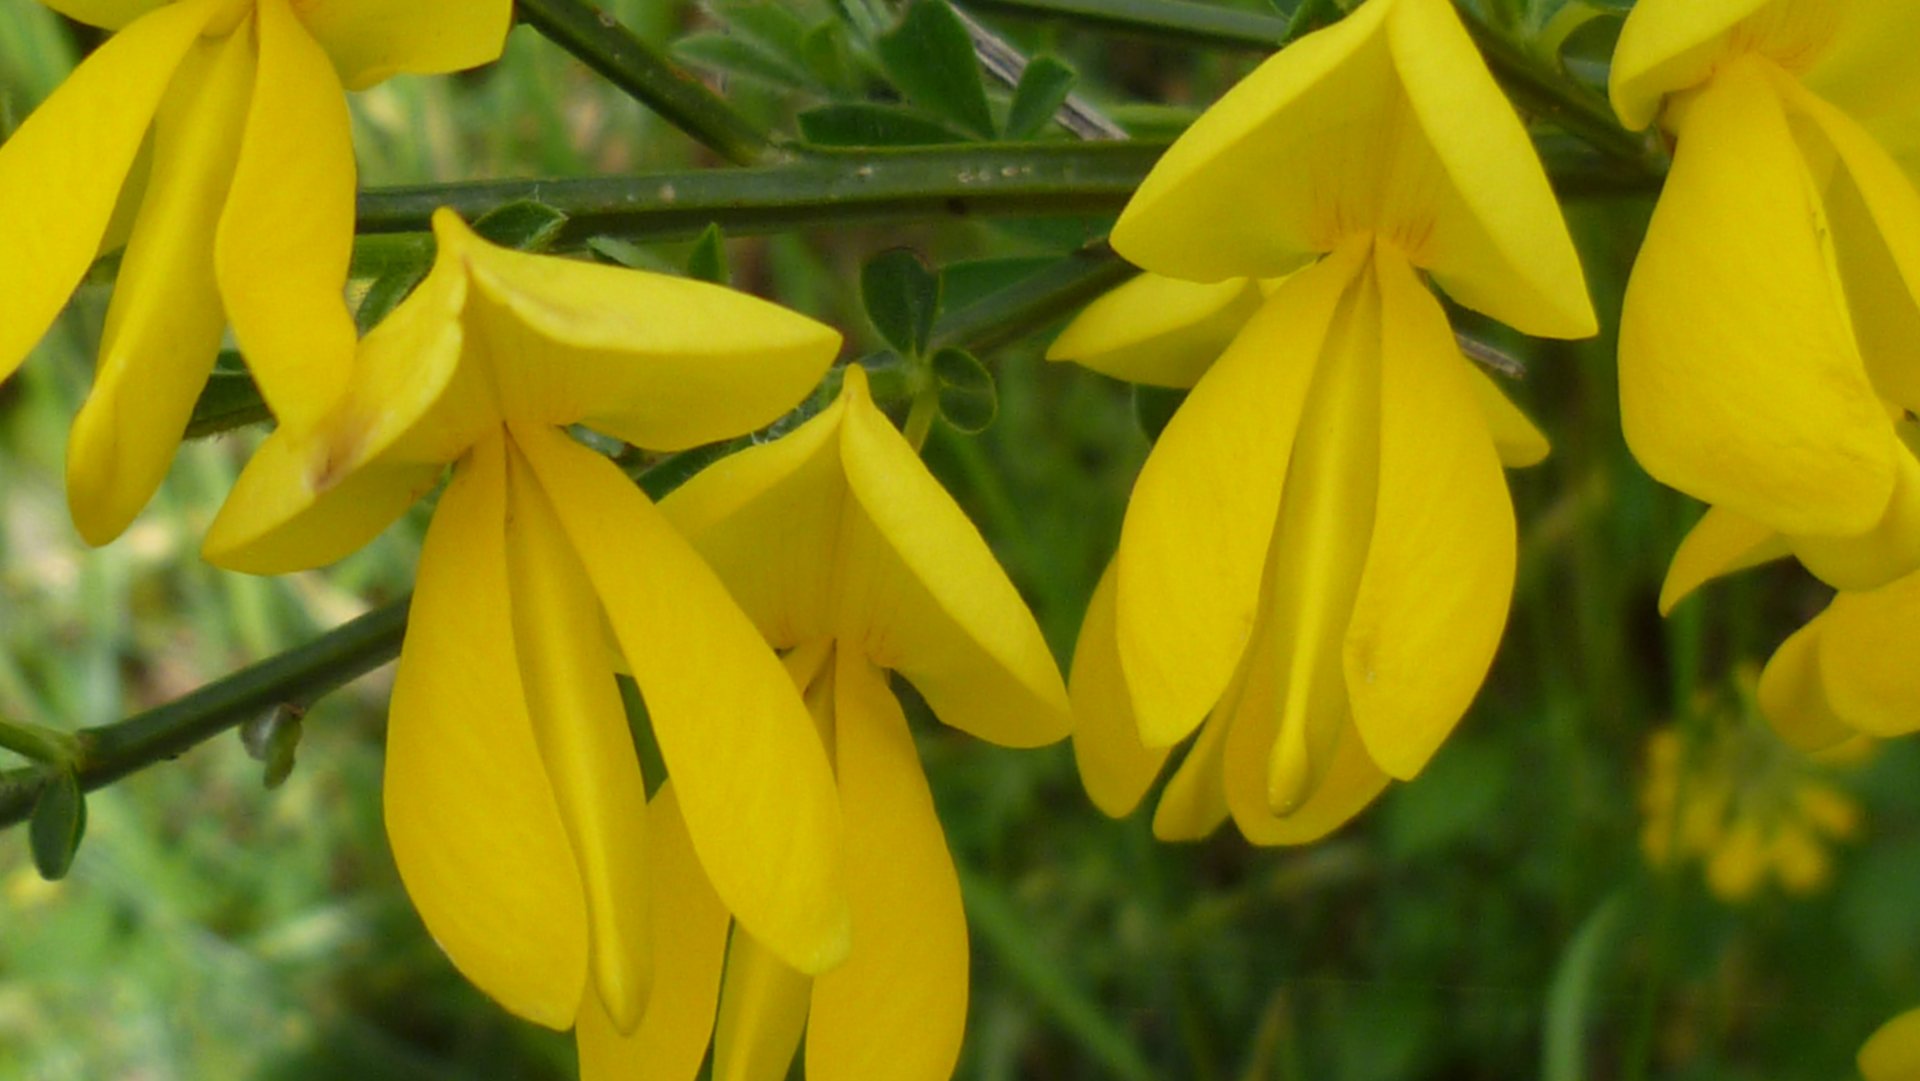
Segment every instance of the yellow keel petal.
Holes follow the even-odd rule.
[[[1115,583],[1114,565],[1110,562],[1094,591],[1079,634],[1069,686],[1074,715],[1073,749],[1081,780],[1095,806],[1114,818],[1126,817],[1136,807],[1168,758],[1169,748],[1146,748],[1141,741],[1117,652],[1114,609]]]
[[[1256,281],[1237,278],[1206,285],[1148,273],[1142,274],[1091,302],[1060,334],[1047,350],[1048,360],[1071,361],[1089,369],[1130,382],[1169,387],[1189,387],[1198,381],[1262,304],[1262,294]]]
[[[784,1081],[806,1028],[812,980],[790,967],[742,928],[736,925],[729,948],[714,1037],[713,1081]]]

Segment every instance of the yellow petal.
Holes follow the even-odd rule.
[[[1811,572],[1836,589],[1852,591],[1875,589],[1920,569],[1920,462],[1903,447],[1898,459],[1894,493],[1880,521],[1866,533],[1848,537],[1789,537],[1788,542],[1794,555]]]
[[[1372,539],[1345,644],[1345,674],[1355,723],[1373,760],[1388,774],[1404,780],[1418,773],[1475,697],[1498,645],[1511,598],[1516,558],[1515,524],[1503,474],[1475,397],[1467,362],[1458,356],[1443,310],[1398,257],[1384,254],[1377,260],[1382,290],[1382,374],[1379,489]]]
[[[620,1033],[637,1028],[649,993],[652,968],[646,906],[648,845],[646,792],[626,715],[612,671],[603,663],[602,614],[592,588],[546,496],[509,439],[506,541],[513,633],[534,734],[572,844],[586,897],[591,971],[597,996]]]
[[[1204,723],[1180,765],[1169,780],[1156,807],[1152,825],[1154,836],[1163,841],[1198,841],[1210,836],[1229,816],[1225,782],[1225,753],[1228,724],[1225,711],[1216,711]]]
[[[1858,1066],[1866,1081],[1909,1081],[1920,1076],[1920,1008],[1902,1013],[1880,1027],[1862,1047],[1858,1055]]]
[[[712,1033],[726,947],[728,915],[699,867],[670,781],[662,785],[648,807],[648,913],[654,963],[654,988],[639,1028],[630,1035],[621,1035],[596,993],[585,995],[576,1029],[582,1081],[684,1081],[697,1075]]]
[[[1777,649],[1764,668],[1758,686],[1758,699],[1763,713],[1784,741],[1804,752],[1814,752],[1835,746],[1854,736],[1856,730],[1834,712],[1820,668],[1821,623],[1819,617],[1791,636]]]
[[[1834,170],[1824,195],[1837,257],[1863,359],[1879,393],[1908,410],[1920,409],[1920,308],[1920,193],[1895,161],[1856,122],[1783,75],[1776,78],[1793,118],[1812,120],[1821,138],[1809,138],[1810,154],[1832,149],[1841,167]]]
[[[329,60],[301,24],[286,0],[256,0],[259,56],[258,76],[229,200],[220,223],[215,255],[221,293],[237,340],[262,393],[282,426],[304,431],[332,408],[348,388],[356,335],[343,297],[354,233],[356,176],[349,117],[343,90]]]
[[[1132,200],[1112,234],[1116,250],[1150,271],[1200,281],[1280,275],[1357,233],[1377,232],[1398,242],[1457,300],[1528,332],[1555,337],[1587,337],[1596,326],[1575,252],[1531,143],[1446,0],[1380,0],[1281,51],[1211,107],[1163,157]]]
[[[841,552],[843,643],[861,642],[873,662],[909,678],[942,722],[1003,746],[1032,747],[1062,739],[1071,731],[1071,707],[1057,665],[1034,618],[975,527],[868,396],[864,370],[849,367],[842,397],[848,403],[841,427],[841,452],[850,495],[848,532],[870,527],[877,543],[861,546],[873,556]]]
[[[1615,110],[1630,129],[1644,129],[1654,121],[1667,94],[1696,85],[1707,78],[1726,51],[1725,35],[1737,24],[1776,0],[1644,0],[1636,4],[1621,30],[1612,59],[1609,91]]]
[[[1904,0],[1852,0],[1844,5],[1835,5],[1833,35],[1825,44],[1813,68],[1803,76],[1806,85],[1817,94],[1871,126],[1877,134],[1904,139],[1906,149],[1920,149],[1920,133],[1913,130],[1920,119],[1920,79],[1909,63],[1911,42],[1920,39],[1920,7]]]
[[[1208,285],[1144,273],[1090,303],[1060,334],[1047,350],[1048,360],[1065,360],[1125,381],[1171,387],[1190,387],[1206,372],[1262,303],[1262,292],[1251,279],[1230,279]]]
[[[468,315],[485,339],[500,398],[515,422],[563,425],[578,423],[650,449],[674,450],[737,435],[769,423],[797,403],[818,382],[837,352],[841,338],[831,328],[771,303],[712,284],[665,275],[505,250],[481,241],[448,211],[433,219],[441,246],[467,262],[476,290]]]
[[[1885,509],[1893,487],[1894,442],[1853,340],[1822,210],[1775,93],[1755,61],[1741,60],[1724,67],[1688,109],[1675,161],[1628,284],[1620,336],[1622,419],[1629,445],[1645,469],[1667,484],[1790,533],[1853,534],[1869,529]]]
[[[398,73],[444,73],[475,67],[499,58],[512,17],[512,0],[413,0],[399,5],[387,0],[307,0],[299,9],[300,18],[333,61],[347,89],[364,89]]]
[[[170,0],[40,0],[46,7],[81,22],[110,30],[119,30],[145,14],[170,2]]]
[[[841,465],[839,428],[846,406],[844,397],[793,431],[776,440],[739,451],[706,468],[661,501],[660,511],[700,554],[769,643],[782,650],[831,635],[833,628],[830,595],[847,487]]]
[[[1365,256],[1365,246],[1355,244],[1284,283],[1194,390],[1166,428],[1140,474],[1126,512],[1116,564],[1116,619],[1118,650],[1144,744],[1167,747],[1193,731],[1218,700],[1246,648],[1300,415],[1336,306]]]
[[[97,253],[122,188],[169,82],[210,16],[207,3],[178,3],[111,38],[83,62],[0,148],[0,202],[7,210],[0,223],[0,325],[0,380],[11,374],[62,309]]]
[[[512,432],[583,564],[642,692],[702,865],[736,919],[782,958],[803,971],[820,972],[841,960],[850,945],[841,859],[841,827],[830,768],[811,720],[781,665],[712,574],[641,492],[611,463],[554,430],[515,426]]]
[[[1888,739],[1920,728],[1920,644],[1912,629],[1920,618],[1920,574],[1912,574],[1878,590],[1840,593],[1815,621],[1819,626],[1819,671],[1834,713],[1850,725],[1871,736]]]
[[[1785,539],[1772,529],[1725,508],[1712,507],[1702,516],[1682,541],[1674,556],[1661,589],[1659,608],[1662,615],[1668,614],[1682,600],[1710,580],[1763,564],[1790,554]]]
[[[279,574],[332,562],[365,544],[436,483],[446,463],[466,448],[442,443],[444,429],[432,423],[460,364],[462,336],[457,316],[465,295],[464,275],[437,270],[359,345],[353,391],[328,422],[305,434],[281,428],[265,441],[242,472],[203,542],[203,555],[218,566],[260,574]]]
[[[806,1026],[812,980],[789,967],[741,927],[736,926],[729,947],[714,1036],[713,1081],[784,1081]]]
[[[1073,748],[1079,774],[1090,798],[1103,812],[1117,819],[1133,812],[1165,762],[1170,750],[1143,746],[1120,666],[1115,635],[1115,570],[1111,561],[1096,585],[1079,633],[1069,685],[1074,717]]]
[[[587,979],[588,935],[585,904],[573,855],[540,758],[525,706],[507,601],[505,454],[497,441],[480,448],[447,488],[424,543],[409,625],[392,693],[384,788],[387,830],[402,881],[432,936],[467,978],[519,1016],[559,1029],[574,1023]]]
[[[814,1081],[864,1081],[882,1077],[904,1081],[945,1081],[952,1076],[964,1035],[968,998],[968,938],[959,884],[910,731],[883,673],[853,652],[836,652],[835,703],[837,776],[847,828],[848,889],[853,911],[854,948],[845,963],[815,979],[806,1048],[806,1076]]]
[[[67,486],[74,523],[89,544],[105,544],[125,529],[165,477],[199,394],[216,359],[226,322],[214,277],[212,241],[239,143],[240,123],[253,75],[251,44],[241,32],[221,43],[205,42],[189,52],[156,116],[152,177],[127,246],[108,313],[94,387],[75,420],[68,450]]]
[[[1525,413],[1521,411],[1487,373],[1475,366],[1470,368],[1472,385],[1483,419],[1487,426],[1502,464],[1508,468],[1523,468],[1538,464],[1551,453],[1550,442]]]

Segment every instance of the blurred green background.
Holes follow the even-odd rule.
[[[1647,737],[1679,723],[1694,763],[1716,754],[1716,722],[1738,732],[1732,775],[1757,807],[1780,794],[1784,752],[1734,703],[1733,672],[1757,661],[1825,600],[1810,577],[1776,566],[1714,588],[1663,623],[1653,609],[1666,558],[1698,509],[1643,477],[1618,437],[1611,339],[1544,347],[1473,327],[1529,362],[1529,377],[1508,387],[1554,441],[1551,460],[1511,477],[1523,534],[1518,596],[1501,658],[1475,708],[1431,766],[1328,841],[1302,850],[1254,850],[1229,829],[1203,845],[1156,845],[1145,818],[1108,822],[1083,799],[1067,748],[1008,753],[921,722],[922,750],[967,892],[974,944],[972,1014],[960,1077],[1336,1081],[1625,1078],[1778,1081],[1852,1076],[1852,1053],[1876,1024],[1920,998],[1920,755],[1894,744],[1836,777],[1866,811],[1820,888],[1795,896],[1769,882],[1738,903],[1710,892],[1696,863],[1650,869],[1640,847]],[[571,1077],[571,1040],[510,1019],[459,980],[426,936],[398,886],[378,817],[385,671],[328,698],[309,716],[292,779],[275,791],[231,736],[98,793],[71,878],[48,885],[33,873],[21,828],[0,834],[0,1079],[537,1079]],[[0,715],[68,728],[105,723],[301,641],[407,588],[422,523],[419,512],[342,566],[270,582],[217,571],[194,560],[197,539],[258,433],[188,445],[155,505],[113,546],[88,552],[69,527],[60,486],[66,426],[86,387],[106,298],[92,284],[0,397]],[[988,535],[1064,662],[1147,445],[1126,386],[1041,359],[1038,339],[992,352],[1001,411],[978,438],[936,424],[926,457]],[[398,79],[355,100],[363,180],[375,184],[719,166],[708,154],[523,26],[499,65],[456,79]],[[935,265],[1066,252],[1102,230],[1101,222],[933,222],[728,241],[736,283],[846,328],[853,356],[879,347],[852,286],[866,258],[908,244]],[[873,83],[857,34],[828,33],[849,62],[838,85],[780,50],[789,21],[808,31],[834,16],[824,4],[619,2],[605,5],[640,34],[705,67],[733,102],[784,131],[798,109]],[[993,22],[1024,48],[1065,57],[1088,101],[1139,131],[1169,132],[1253,65],[1258,56],[1029,21]],[[92,43],[30,0],[0,0],[0,122],[10,129]],[[1610,326],[1650,201],[1624,198],[1569,206],[1597,303]],[[645,249],[664,268],[685,264],[684,243]]]

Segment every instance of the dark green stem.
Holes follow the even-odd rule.
[[[1643,183],[1655,182],[1664,172],[1664,158],[1650,140],[1621,128],[1605,102],[1572,82],[1517,44],[1509,35],[1461,7],[1458,12],[1495,75],[1524,109],[1545,119],[1615,160]],[[1281,47],[1288,38],[1291,21],[1278,15],[1224,9],[1178,0],[972,0],[972,7],[1022,14],[1062,17],[1089,25],[1206,45],[1267,51]]]
[[[1102,242],[1063,257],[1055,264],[1006,289],[1002,289],[948,315],[936,325],[930,348],[957,347],[982,353],[1052,326],[1066,315],[1139,273]]]
[[[611,235],[635,241],[694,237],[713,223],[732,236],[846,224],[955,216],[1030,216],[1117,213],[1166,146],[1160,143],[1118,142],[1089,144],[1045,143],[826,153],[778,166],[552,180],[499,181],[371,190],[359,197],[359,230],[370,233],[423,231],[434,209],[446,205],[470,220],[506,202],[531,199],[560,211],[570,219],[555,240],[557,246],[577,245],[594,236]]]
[[[736,111],[692,73],[643,40],[596,5],[579,0],[518,0],[519,18],[631,96],[649,107],[674,126],[736,165],[752,165],[766,160],[776,151],[766,132]]]
[[[71,762],[84,790],[95,789],[154,763],[175,757],[197,744],[262,713],[285,704],[305,705],[397,656],[405,625],[408,601],[405,597],[353,620],[297,648],[242,669],[181,698],[108,725],[83,729],[73,735],[77,746]],[[34,768],[13,771],[0,778],[0,827],[15,824],[29,815],[50,773]]]

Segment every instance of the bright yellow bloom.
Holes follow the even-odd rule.
[[[1173,744],[1201,729],[1156,821],[1162,836],[1201,836],[1231,814],[1244,834],[1260,844],[1310,841],[1350,818],[1388,783],[1417,774],[1466,709],[1489,665],[1507,613],[1515,561],[1514,525],[1481,378],[1462,357],[1422,271],[1456,300],[1536,334],[1572,337],[1596,329],[1577,259],[1531,143],[1445,0],[1371,0],[1338,24],[1294,43],[1226,95],[1171,148],[1130,203],[1112,237],[1118,251],[1155,274],[1222,286],[1192,293],[1192,313],[1251,303],[1230,279],[1283,277],[1203,376],[1159,440],[1134,490],[1114,565],[1083,629],[1072,682],[1087,786],[1110,812],[1132,806]],[[1137,352],[1122,373],[1176,385],[1199,375],[1191,352],[1159,369]],[[1113,305],[1115,319],[1152,319],[1143,305]],[[1109,340],[1154,336],[1115,330]],[[1148,278],[1136,290],[1170,289]]]
[[[853,948],[844,964],[811,979],[782,962],[749,927],[734,930],[713,1038],[715,1081],[780,1081],[806,1034],[806,1075],[814,1081],[942,1081],[952,1074],[963,1036],[968,992],[968,945],[958,881],[904,715],[888,684],[889,670],[908,679],[945,723],[1004,746],[1032,747],[1064,737],[1071,726],[1067,694],[1039,629],[982,538],[869,397],[865,372],[848,367],[840,397],[824,412],[776,442],[741,452],[711,467],[665,500],[660,508],[716,570],[768,641],[783,652],[792,683],[802,690],[835,771],[844,830]],[[707,1041],[720,962],[716,940],[703,971],[681,988],[657,983],[653,1005],[688,1017],[673,1052],[583,1026],[580,1036],[584,1077],[691,1079]]]
[[[1920,1008],[1900,1014],[1886,1023],[1871,1036],[1861,1049],[1858,1056],[1858,1067],[1866,1081],[1920,1081]]]
[[[0,251],[0,379],[14,371],[59,312],[105,243],[127,242],[104,332],[94,389],[76,419],[69,448],[68,489],[74,522],[89,543],[106,543],[121,532],[162,481],[229,324],[279,423],[300,428],[315,422],[346,389],[355,333],[343,296],[353,236],[355,170],[344,87],[362,88],[398,72],[441,72],[476,66],[500,54],[512,11],[508,0],[43,0],[62,13],[116,32],[0,148]],[[123,200],[133,214],[130,236],[109,238],[109,223]]]
[[[1641,791],[1642,847],[1650,863],[1663,867],[1677,858],[1703,864],[1709,889],[1724,901],[1735,903],[1752,898],[1771,878],[1789,893],[1805,895],[1823,888],[1831,878],[1830,844],[1856,835],[1862,814],[1858,802],[1833,783],[1833,766],[1855,763],[1870,750],[1864,743],[1842,749],[1819,763],[1784,745],[1754,714],[1754,674],[1749,670],[1741,672],[1734,703],[1709,704],[1707,733],[1699,744],[1690,748],[1678,728],[1656,730],[1648,739],[1647,773]]]
[[[671,974],[695,963],[671,934],[656,944],[659,909],[705,911],[670,854],[672,825],[649,812],[614,668],[621,657],[640,687],[697,863],[738,921],[792,966],[817,973],[841,960],[850,945],[839,814],[829,762],[783,669],[709,569],[619,468],[563,431],[575,423],[644,447],[674,450],[738,434],[775,419],[816,383],[839,347],[833,330],[768,303],[703,283],[503,250],[480,241],[448,211],[435,216],[439,258],[416,292],[360,344],[351,392],[315,427],[275,432],[249,464],[206,539],[207,558],[221,565],[266,574],[325,563],[363,544],[454,466],[428,531],[392,699],[385,790],[386,825],[403,881],[430,931],[466,976],[517,1014],[554,1027],[605,1022],[624,1033],[638,1030],[656,969]]]
[[[1920,321],[1920,83],[1909,48],[1920,35],[1920,7],[1907,0],[1642,0],[1623,27],[1612,69],[1612,99],[1623,120],[1637,128],[1658,121],[1676,138],[1673,165],[1631,277],[1622,318],[1620,352],[1623,423],[1630,446],[1646,469],[1661,481],[1785,534],[1832,538],[1857,536],[1900,517],[1910,533],[1920,516],[1920,468],[1888,420],[1920,405],[1920,367],[1911,352]],[[1879,583],[1920,566],[1920,545],[1910,543],[1876,567]]]
[[[1807,750],[1831,746],[1859,733],[1886,739],[1920,730],[1920,634],[1920,571],[1878,589],[1839,592],[1827,608],[1780,645],[1761,676],[1759,692],[1761,707],[1784,739]]]

